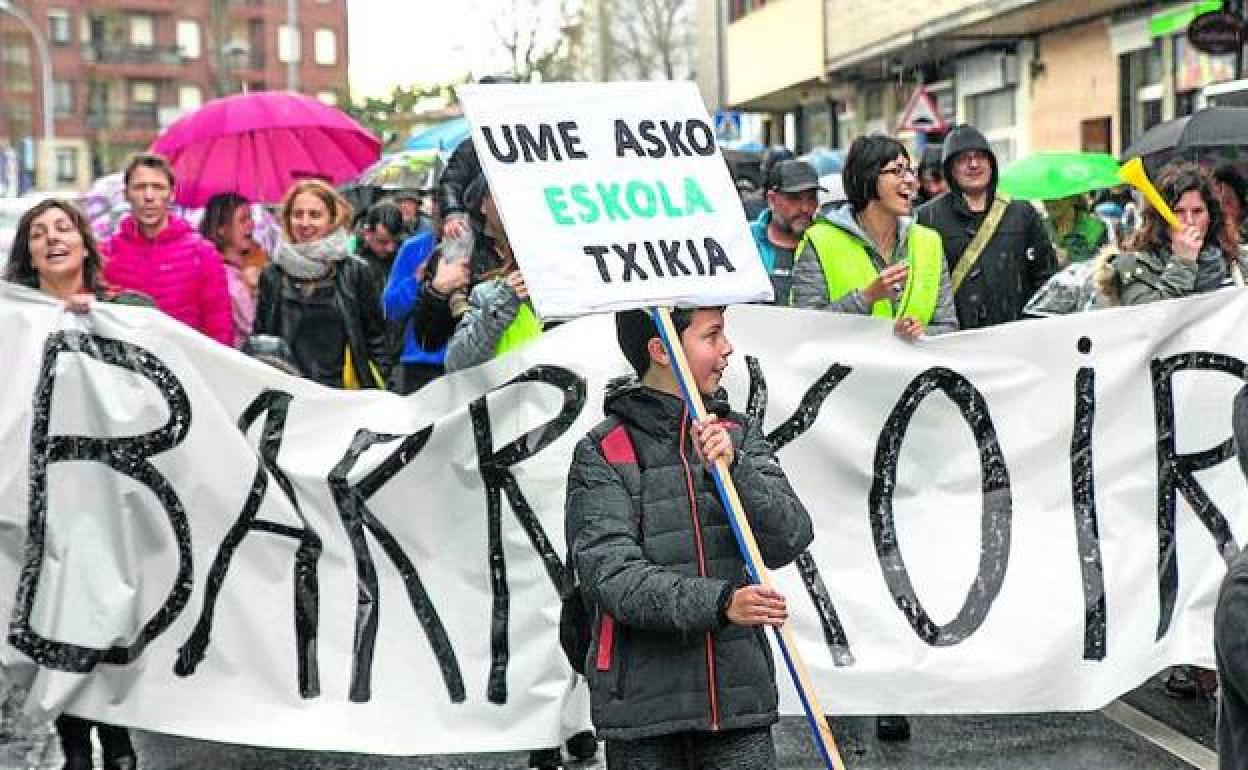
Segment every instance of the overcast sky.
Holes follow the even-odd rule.
[[[495,46],[496,33],[489,24],[490,13],[496,11],[501,0],[348,0],[349,52],[349,75],[352,92],[357,96],[385,96],[395,85],[434,84],[462,77],[466,74],[479,75],[504,69]]]

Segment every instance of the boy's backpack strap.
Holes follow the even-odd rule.
[[[641,482],[641,469],[634,443],[626,425],[613,415],[596,427],[591,433],[603,457],[618,473],[633,502],[635,512],[640,512]]]
[[[641,511],[641,469],[630,433],[624,423],[614,416],[610,416],[589,431],[589,435],[605,460],[619,475],[630,498],[634,514],[640,523]],[[568,543],[567,564],[570,570],[572,566],[571,543]]]
[[[601,621],[603,638],[598,655],[609,663],[614,635],[614,619],[607,615],[600,616],[583,594],[572,557],[572,545],[569,541],[566,565],[572,573],[572,580],[568,581],[566,592],[561,598],[559,633],[561,646],[573,670],[580,674],[585,674],[585,665],[592,639],[592,624]],[[618,473],[629,495],[633,513],[637,518],[640,531],[641,497],[641,472],[632,438],[626,427],[618,418],[611,416],[590,431],[589,435],[604,458]],[[603,668],[601,659],[596,665]]]

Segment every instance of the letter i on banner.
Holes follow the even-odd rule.
[[[833,770],[843,770],[844,765],[795,640],[787,625],[771,628],[801,702],[817,748],[826,766]],[[772,584],[725,460],[721,457],[709,468],[752,581],[769,589]],[[689,369],[684,350],[667,308],[651,308],[649,312],[673,364],[673,370],[691,414],[695,420],[701,421],[706,418],[705,406]]]

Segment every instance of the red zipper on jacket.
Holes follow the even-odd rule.
[[[686,431],[688,419],[687,410],[682,410],[679,446],[679,454],[685,473],[694,538],[698,561],[698,574],[702,577],[707,577],[705,556],[692,473],[685,453]],[[717,685],[714,658],[714,645],[712,632],[707,631],[705,635],[705,655],[708,678],[708,692],[710,709],[711,731],[719,730],[719,711],[716,691]]]

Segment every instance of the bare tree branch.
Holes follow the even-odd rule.
[[[613,75],[624,78],[649,79],[687,79],[692,77],[693,65],[693,43],[690,8],[692,0],[631,0],[614,4],[608,19],[603,21],[609,25],[608,35],[612,48],[613,60],[621,65]]]

